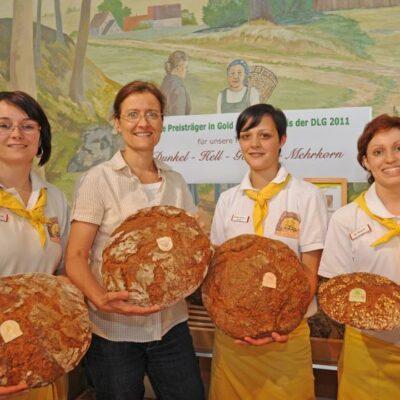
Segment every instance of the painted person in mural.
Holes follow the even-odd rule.
[[[275,332],[269,337],[257,339],[247,337],[243,340],[234,340],[216,329],[212,364],[212,372],[209,399],[214,400],[226,399],[233,400],[250,399],[255,400],[274,399],[309,400],[314,399],[314,383],[311,354],[310,333],[306,318],[315,313],[317,309],[315,294],[317,286],[317,271],[326,233],[328,217],[325,200],[321,191],[310,183],[294,178],[279,161],[280,150],[286,141],[287,119],[282,111],[268,104],[257,104],[246,109],[239,115],[236,125],[236,133],[245,161],[250,168],[240,184],[222,193],[216,206],[211,229],[211,240],[214,245],[220,245],[229,239],[242,234],[257,234],[283,242],[295,252],[304,265],[304,271],[309,279],[311,287],[310,304],[304,319],[296,329],[288,335],[280,335]],[[289,230],[284,230],[285,222],[288,218],[297,220],[297,232],[293,235],[293,227]],[[258,204],[263,211],[256,216],[252,214]]]
[[[256,88],[248,86],[248,81],[250,74],[250,69],[247,62],[242,59],[235,59],[228,64],[227,72],[228,87],[222,90],[219,94],[217,100],[217,113],[233,113],[240,112],[251,105],[258,104],[260,101],[260,97]]]
[[[112,233],[126,218],[143,208],[156,205],[173,205],[194,214],[195,208],[192,198],[183,177],[168,166],[154,158],[154,149],[161,138],[165,100],[161,92],[154,84],[135,80],[121,88],[115,99],[113,107],[113,117],[116,130],[123,137],[124,149],[118,152],[108,161],[94,167],[84,174],[77,186],[73,205],[71,231],[66,258],[66,270],[69,277],[84,293],[91,305],[89,312],[93,329],[92,343],[83,361],[88,380],[94,387],[97,400],[142,400],[145,392],[143,377],[147,374],[158,398],[174,400],[203,400],[204,396],[200,373],[187,323],[188,314],[185,300],[166,308],[155,306],[144,308],[128,303],[128,291],[106,292],[101,283],[102,252]]]
[[[168,116],[173,115],[189,115],[191,111],[191,101],[190,96],[185,86],[184,81],[187,75],[189,58],[187,54],[183,51],[177,50],[170,54],[165,65],[166,74],[162,82],[160,89],[166,100],[164,115]],[[199,202],[199,197],[196,185],[194,184],[188,184],[194,200],[196,206]]]
[[[165,64],[165,68],[166,74],[161,84],[160,89],[166,99],[166,105],[164,113],[165,116],[174,115],[189,115],[191,111],[191,101],[190,96],[185,86],[184,81],[186,77],[188,68],[189,56],[183,51],[177,50],[170,54]]]
[[[63,270],[63,255],[68,233],[69,221],[67,202],[63,193],[55,187],[42,179],[32,170],[35,158],[37,157],[39,166],[45,165],[51,155],[51,126],[41,106],[29,95],[21,91],[9,92],[2,91],[0,95],[0,246],[1,250],[0,265],[0,276],[6,276],[21,273],[41,272],[51,274],[61,274]],[[22,394],[15,394],[12,398],[20,400],[67,400],[68,391],[67,376],[63,376],[51,385],[27,391]],[[23,384],[16,387],[0,387],[0,398],[7,398],[13,392],[18,392],[26,388]]]
[[[329,278],[342,274],[357,272],[369,272],[384,276],[399,284],[400,280],[400,117],[383,114],[368,123],[358,140],[358,162],[368,172],[370,187],[351,203],[336,211],[331,218],[319,272],[321,276]],[[342,400],[353,399],[400,399],[400,328],[387,331],[365,331],[346,326],[344,340],[338,367],[338,378],[339,382],[338,399]],[[355,236],[355,232],[364,232]]]

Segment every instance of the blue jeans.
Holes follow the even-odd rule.
[[[175,326],[164,335],[161,340],[143,343],[129,342],[116,342],[107,340],[96,335],[93,336],[91,345],[84,359],[84,366],[89,383],[94,387],[96,394],[96,400],[142,400],[144,396],[144,376],[147,374],[158,399],[167,400],[204,400],[204,390],[200,375],[200,371],[194,350],[191,336],[186,321]]]

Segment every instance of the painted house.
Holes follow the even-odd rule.
[[[170,4],[154,6],[148,6],[148,18],[149,22],[153,28],[174,27],[178,27],[182,26],[181,9],[181,3],[177,3],[173,4]]]
[[[147,15],[143,15],[129,16],[124,18],[123,27],[123,31],[126,32],[130,31],[137,27],[142,21],[148,21],[148,15],[146,14]]]
[[[111,12],[102,12],[94,15],[90,23],[89,32],[90,36],[97,36],[108,35],[112,34],[121,33],[122,31],[114,17]]]
[[[370,8],[387,7],[400,6],[400,0],[313,0],[313,8],[317,11],[332,11],[341,9]]]

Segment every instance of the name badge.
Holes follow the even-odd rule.
[[[8,218],[8,214],[4,214],[0,213],[0,221],[3,222],[8,222],[9,216]]]
[[[248,222],[250,217],[248,216],[242,216],[236,215],[232,215],[231,221],[233,222],[237,222],[246,223]]]
[[[349,236],[351,240],[354,240],[359,237],[367,233],[372,231],[372,230],[369,224],[366,225],[358,229],[357,230],[350,233]]]

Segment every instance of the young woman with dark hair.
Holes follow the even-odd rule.
[[[236,126],[237,137],[245,161],[250,168],[240,184],[222,193],[217,204],[211,228],[211,242],[218,246],[230,238],[243,234],[253,233],[284,242],[294,251],[302,262],[311,286],[310,305],[304,318],[310,316],[317,310],[314,296],[317,285],[317,271],[324,242],[327,223],[327,210],[323,195],[316,187],[309,183],[292,177],[279,160],[280,151],[286,140],[287,121],[283,112],[269,104],[257,104],[247,108],[239,115]],[[248,337],[241,341],[235,341],[217,329],[215,336],[211,383],[209,399],[214,400],[226,399],[233,400],[262,400],[266,399],[281,400],[307,400],[314,399],[314,388],[309,331],[305,318],[298,327],[286,337],[275,332],[269,337],[257,339]]]

